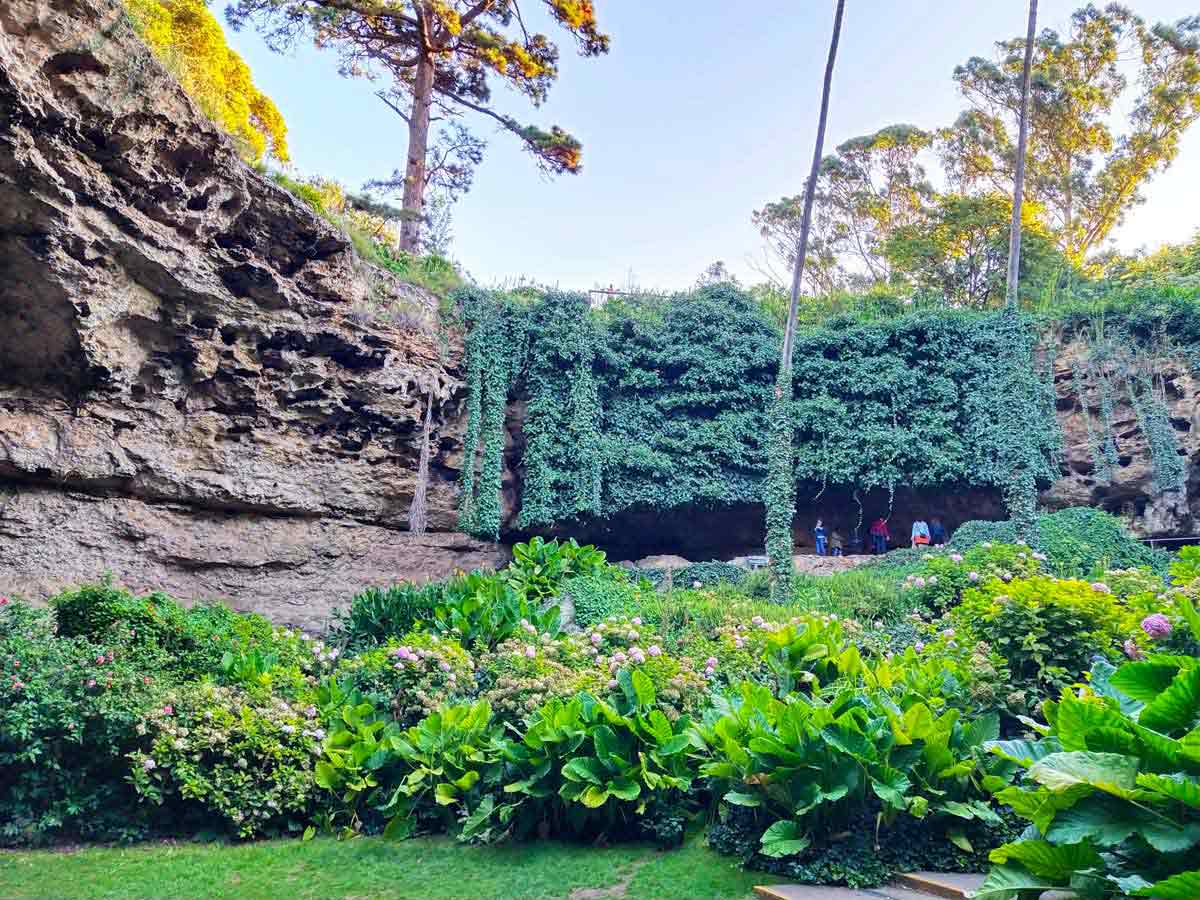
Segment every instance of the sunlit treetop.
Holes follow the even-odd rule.
[[[434,68],[431,104],[443,115],[456,115],[467,109],[486,115],[519,138],[545,169],[554,174],[578,172],[581,168],[581,144],[557,125],[548,129],[522,123],[492,108],[492,82],[498,80],[540,106],[558,75],[559,48],[547,35],[536,30],[531,17],[537,15],[571,34],[582,56],[597,56],[607,52],[610,38],[599,30],[593,4],[587,0],[541,0],[540,4],[511,0],[243,0],[229,4],[226,17],[235,29],[254,21],[274,48],[282,49],[301,37],[338,52],[341,74],[375,79],[390,75],[388,93],[418,96],[420,63],[431,59]]]

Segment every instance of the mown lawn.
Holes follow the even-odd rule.
[[[773,881],[769,876],[739,871],[730,860],[712,853],[697,836],[682,849],[664,853],[643,845],[602,848],[545,842],[499,847],[469,847],[444,839],[419,839],[395,843],[374,837],[349,840],[277,841],[238,845],[165,844],[72,851],[0,852],[0,899],[19,900],[50,898],[181,898],[216,898],[306,900],[395,898],[399,900],[725,900],[748,900],[753,884]]]

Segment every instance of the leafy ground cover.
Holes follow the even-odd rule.
[[[754,884],[773,883],[772,876],[741,871],[729,858],[717,855],[696,838],[669,854],[644,845],[597,847],[543,842],[492,847],[468,847],[445,838],[423,838],[398,843],[375,837],[343,842],[320,837],[312,841],[281,840],[231,846],[222,844],[149,845],[126,848],[97,848],[68,852],[14,852],[0,854],[0,895],[13,900],[43,900],[68,896],[82,900],[140,900],[150,896],[165,900],[236,896],[250,900],[274,900],[284,895],[298,900],[355,897],[436,900],[469,900],[517,896],[531,900],[604,900],[609,897],[635,900],[748,900]]]
[[[536,539],[515,548],[511,566],[426,585],[399,585],[362,592],[326,635],[308,635],[217,605],[185,608],[162,593],[137,597],[106,582],[63,593],[47,609],[0,597],[0,844],[20,848],[67,843],[316,838],[315,842],[180,847],[180,865],[198,867],[191,889],[204,882],[208,854],[228,854],[250,897],[259,882],[274,889],[290,863],[304,884],[303,854],[414,854],[458,873],[445,896],[503,896],[495,870],[531,868],[530,897],[546,872],[545,897],[612,886],[667,898],[718,853],[732,867],[710,884],[744,886],[735,864],[801,882],[877,885],[901,869],[980,870],[992,858],[1003,876],[1086,885],[1097,900],[1180,876],[1200,837],[1192,818],[1200,717],[1200,550],[1182,552],[1166,578],[1112,519],[1074,513],[1042,518],[1042,548],[992,539],[1006,526],[963,528],[954,547],[902,551],[827,581],[799,580],[788,603],[770,602],[756,573],[723,582],[721,565],[707,566],[687,589],[657,589],[644,574],[612,566],[596,548]],[[1148,800],[1183,828],[1177,840],[1127,847],[1111,878],[1078,880],[1075,870],[1124,837],[1128,817],[1107,800],[1078,805],[1087,823],[1067,804],[1116,783],[1119,799]],[[1046,823],[1042,790],[1070,789],[1051,803],[1072,825],[1039,839],[1021,831],[1020,817]],[[352,866],[324,877],[329,891],[361,895]],[[111,851],[114,866],[140,865],[142,850]],[[567,842],[552,863],[537,849],[550,837]],[[586,628],[563,629],[568,597]],[[77,858],[17,855],[10,865]],[[1086,765],[1053,755],[1091,753]],[[646,845],[675,851],[653,857]]]

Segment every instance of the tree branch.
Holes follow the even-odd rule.
[[[385,92],[381,90],[374,94],[398,115],[407,123],[410,123],[410,117],[388,98]]]

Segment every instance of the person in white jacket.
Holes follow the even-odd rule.
[[[918,519],[913,522],[911,536],[911,544],[914,548],[919,545],[927,546],[930,542],[930,532],[928,523],[922,519]]]

